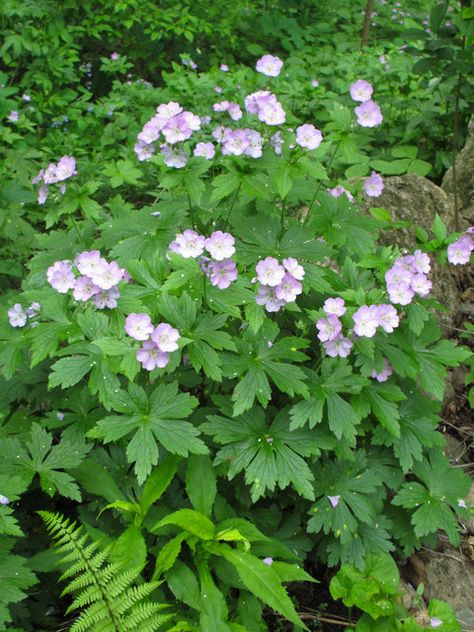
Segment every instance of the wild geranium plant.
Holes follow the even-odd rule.
[[[459,543],[458,518],[466,517],[469,480],[459,469],[451,469],[443,453],[444,437],[437,431],[447,369],[469,359],[469,350],[443,338],[437,324],[431,265],[437,253],[453,263],[467,263],[473,248],[472,229],[448,246],[447,234],[408,252],[376,244],[380,232],[392,228],[386,213],[360,211],[361,190],[376,199],[384,187],[379,173],[341,184],[331,166],[339,145],[375,134],[384,117],[367,80],[359,79],[346,88],[357,105],[353,111],[335,102],[326,129],[317,118],[298,121],[277,89],[285,62],[267,54],[256,63],[253,92],[229,95],[204,109],[171,101],[156,104],[154,113],[136,111],[136,135],[124,157],[103,169],[103,182],[85,183],[72,157],[65,156],[41,173],[42,188],[74,175],[84,202],[68,208],[56,230],[40,236],[21,291],[15,292],[2,325],[3,350],[0,358],[8,403],[23,402],[24,418],[17,426],[10,411],[0,449],[1,510],[11,514],[8,498],[20,498],[38,472],[41,489],[50,496],[62,495],[84,503],[77,511],[92,537],[108,540],[110,560],[149,580],[141,596],[158,591],[149,608],[172,598],[177,630],[260,630],[265,604],[300,628],[305,627],[282,583],[312,580],[301,565],[314,554],[332,566],[344,564],[334,591],[351,605],[349,581],[359,581],[371,559],[386,559],[387,551],[406,556],[444,530],[453,544]],[[41,514],[69,547],[78,535],[60,516]],[[51,213],[61,219],[62,197],[51,201],[40,191],[39,203],[58,205]],[[107,198],[91,196],[105,186],[119,189]],[[154,200],[148,206],[142,199],[151,192]]]

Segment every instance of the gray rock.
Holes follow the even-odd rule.
[[[472,117],[468,129],[468,135],[465,146],[459,153],[456,160],[456,177],[460,215],[464,220],[470,224],[474,223],[474,117]],[[442,187],[448,194],[453,194],[453,172],[452,167],[446,172],[442,182]]]
[[[460,623],[463,632],[473,632],[474,628],[474,610],[467,608],[462,608],[455,610],[455,613],[459,623]]]
[[[443,552],[429,551],[423,553],[426,575],[424,596],[428,599],[439,599],[447,601],[457,610],[464,609],[470,610],[474,602],[474,562],[458,550],[448,547]]]
[[[448,232],[454,232],[454,209],[452,197],[439,187],[426,178],[413,174],[406,175],[389,177],[384,179],[384,190],[381,196],[374,198],[366,198],[366,208],[371,206],[382,207],[389,211],[394,221],[402,220],[412,222],[428,231],[438,213],[447,226]],[[460,302],[458,289],[455,281],[448,267],[440,267],[432,256],[432,268],[431,277],[433,281],[433,290],[432,295],[442,304],[448,308],[449,312],[440,314],[438,321],[443,325],[451,325],[454,314],[457,310]],[[381,243],[397,245],[401,248],[412,250],[416,248],[415,227],[387,231],[382,236]]]

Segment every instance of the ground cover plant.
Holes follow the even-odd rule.
[[[412,55],[427,55],[422,46],[408,52],[376,42],[371,53],[355,53],[330,65],[327,32],[340,18],[327,8],[275,6],[273,18],[259,5],[235,4],[265,25],[266,47],[251,38],[240,60],[232,16],[186,8],[177,19],[175,4],[154,15],[148,30],[141,27],[141,7],[131,2],[118,3],[115,16],[90,24],[90,10],[105,11],[106,3],[70,4],[45,27],[50,5],[7,2],[2,10],[1,89],[2,141],[2,234],[0,348],[0,577],[0,628],[22,630],[215,630],[318,629],[318,617],[300,611],[288,585],[321,583],[317,563],[331,569],[330,595],[356,611],[356,630],[460,630],[451,606],[434,599],[416,615],[400,601],[398,561],[435,542],[440,529],[454,546],[460,542],[460,522],[471,514],[466,499],[471,481],[444,456],[444,438],[438,429],[448,368],[473,362],[469,348],[445,337],[436,318],[442,307],[431,295],[437,280],[432,265],[467,266],[474,248],[474,229],[463,226],[451,235],[438,214],[429,227],[411,227],[419,242],[410,250],[381,245],[380,236],[408,227],[377,205],[386,175],[404,173],[439,176],[453,150],[439,139],[449,113],[432,105],[452,90],[451,78],[436,83],[436,94],[418,83]],[[458,134],[460,144],[469,86],[459,80],[473,15],[461,7],[445,5],[443,16],[435,5],[425,26],[437,37],[447,19],[458,29],[444,43],[456,59]],[[407,17],[398,10],[384,34],[396,37],[426,15],[415,4]],[[407,124],[420,102],[431,108],[435,125]],[[123,49],[111,34],[113,24],[125,19]],[[343,3],[348,18],[344,41],[360,12]],[[214,46],[205,45],[214,24],[223,26]],[[309,29],[305,23],[314,13],[319,28]],[[326,41],[317,58],[311,44]],[[151,50],[160,53],[148,64]]]

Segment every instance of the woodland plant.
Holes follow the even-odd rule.
[[[419,246],[409,251],[377,245],[380,232],[398,228],[384,209],[360,212],[362,190],[375,201],[383,189],[383,179],[364,158],[349,175],[335,169],[335,156],[346,148],[370,147],[384,123],[384,111],[368,78],[356,77],[326,111],[301,119],[292,114],[288,97],[278,93],[286,62],[272,54],[258,59],[249,91],[243,99],[229,71],[222,68],[226,91],[206,106],[170,98],[136,111],[129,146],[111,153],[93,178],[87,155],[68,152],[38,159],[29,204],[52,231],[35,235],[26,278],[9,296],[1,324],[2,412],[4,416],[0,441],[0,529],[22,548],[23,503],[40,514],[67,554],[64,578],[79,575],[65,591],[78,594],[70,608],[86,607],[72,629],[130,629],[131,621],[159,620],[171,630],[264,630],[263,607],[268,606],[299,628],[306,629],[283,583],[314,580],[302,566],[318,559],[341,568],[331,586],[334,596],[365,611],[357,630],[457,630],[450,607],[433,605],[427,624],[409,623],[398,605],[396,568],[388,552],[403,558],[426,544],[434,544],[440,528],[455,546],[460,538],[458,519],[467,518],[469,478],[449,465],[438,426],[448,368],[472,360],[469,349],[443,338],[435,313],[443,307],[431,296],[434,260],[467,264],[474,245],[472,230],[448,237],[441,217],[434,218],[433,237],[419,230]],[[22,556],[2,550],[15,590],[0,593],[2,621],[21,620],[22,613],[8,610],[36,580],[28,565],[28,551],[38,574],[54,569],[51,560],[29,546]],[[354,597],[353,583],[371,586],[372,604]],[[370,569],[374,559],[389,567],[389,585]],[[79,519],[93,544],[68,519]],[[68,179],[66,191],[44,189]],[[173,619],[161,610],[161,604],[172,602]],[[101,628],[102,617],[124,617]]]

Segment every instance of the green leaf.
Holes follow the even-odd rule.
[[[243,552],[223,544],[213,544],[208,548],[211,552],[224,558],[235,568],[241,580],[249,591],[291,622],[298,628],[307,629],[304,623],[300,620],[292,602],[282,585],[277,573],[271,567],[249,553]]]
[[[110,551],[110,558],[112,562],[117,562],[124,569],[141,569],[145,566],[147,554],[147,547],[143,536],[139,528],[135,525],[131,524],[115,541]]]
[[[168,515],[153,526],[150,530],[154,533],[159,530],[164,526],[169,525],[174,525],[179,527],[185,531],[203,540],[212,540],[215,535],[215,528],[213,523],[204,515],[194,510],[188,509],[182,509]]]
[[[51,389],[59,385],[63,389],[69,388],[79,382],[93,367],[90,357],[86,356],[72,356],[59,359],[52,366],[52,372],[49,377],[48,385]]]
[[[211,516],[213,506],[217,491],[216,482],[216,476],[213,468],[211,458],[207,455],[192,455],[188,458],[186,474],[186,490],[194,509],[207,516]]]
[[[152,473],[147,479],[145,484],[140,502],[141,509],[144,516],[146,515],[149,509],[162,495],[166,490],[174,477],[181,459],[176,456],[168,456]]]
[[[446,226],[443,222],[440,216],[436,213],[435,219],[432,225],[432,230],[435,236],[440,242],[445,242],[447,235],[447,231]]]
[[[183,541],[188,537],[188,532],[184,532],[177,535],[163,546],[156,559],[156,563],[152,579],[153,582],[161,575],[173,567],[180,553]]]

